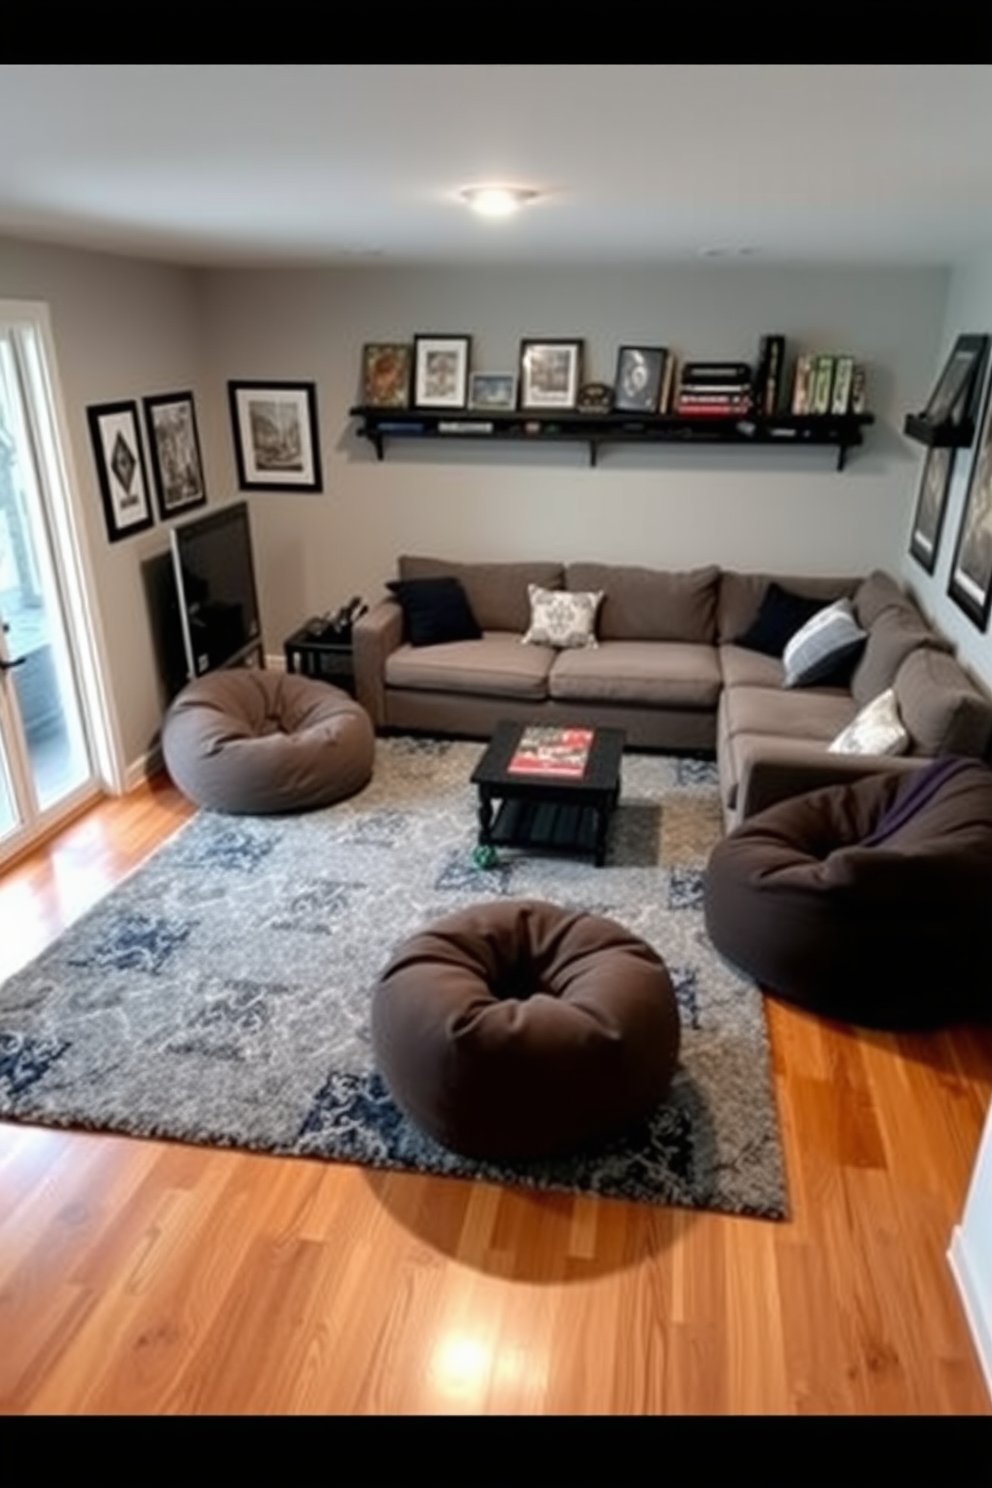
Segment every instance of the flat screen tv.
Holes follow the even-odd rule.
[[[261,632],[247,502],[237,502],[172,528],[170,536],[178,606],[188,675],[191,679],[217,669],[240,664],[259,650]]]

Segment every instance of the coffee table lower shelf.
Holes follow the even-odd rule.
[[[597,856],[599,849],[600,814],[595,807],[555,802],[507,799],[496,810],[488,835],[493,846]]]

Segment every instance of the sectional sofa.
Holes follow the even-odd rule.
[[[943,752],[992,758],[992,700],[952,656],[949,642],[929,624],[908,593],[881,570],[864,577],[817,577],[739,572],[708,566],[682,572],[595,563],[469,563],[407,555],[397,565],[400,580],[457,577],[483,634],[477,639],[413,646],[404,639],[404,611],[392,595],[379,601],[354,627],[356,691],[378,731],[397,730],[486,738],[500,720],[616,726],[625,730],[629,748],[715,753],[728,825],[784,796],[881,769],[908,770]],[[773,580],[784,590],[824,604],[846,597],[869,639],[845,682],[786,688],[782,660],[739,643],[758,616]],[[529,587],[602,592],[593,645],[564,650],[522,642],[531,620]],[[835,754],[827,746],[873,698],[892,687],[909,741],[903,755]]]

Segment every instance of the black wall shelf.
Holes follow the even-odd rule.
[[[923,414],[906,415],[904,422],[904,432],[908,437],[929,447],[954,448],[966,448],[972,444],[975,431],[974,420],[966,417],[958,422],[947,421],[936,423],[925,418]]]
[[[410,441],[470,440],[480,445],[497,442],[543,445],[559,442],[583,442],[588,445],[590,464],[596,466],[600,449],[611,444],[711,444],[794,447],[831,446],[837,450],[837,470],[843,470],[848,450],[863,443],[863,428],[875,422],[872,414],[820,415],[779,415],[772,417],[641,415],[626,413],[584,414],[571,410],[557,413],[409,410],[358,405],[349,414],[360,421],[357,433],[371,442],[380,461],[389,442],[398,439]]]

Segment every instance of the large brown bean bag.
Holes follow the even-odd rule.
[[[371,1016],[374,1058],[393,1096],[411,1119],[448,1149],[476,1158],[519,1159],[558,1154],[619,1133],[650,1116],[667,1093],[678,1059],[680,1028],[674,991],[663,961],[650,946],[611,920],[537,901],[504,901],[481,904],[437,921],[401,946],[374,989]]]
[[[885,772],[783,801],[745,821],[713,849],[704,880],[706,926],[716,948],[766,990],[820,1013],[864,1026],[893,1029],[932,1026],[992,1016],[992,990],[986,954],[992,909],[992,771],[975,760],[944,758],[911,774]]]
[[[323,807],[359,791],[372,775],[375,736],[367,713],[349,694],[322,681],[276,671],[245,668],[215,671],[189,683],[172,702],[162,730],[162,749],[169,774],[182,791],[199,805],[218,811],[239,814],[270,814]]]

